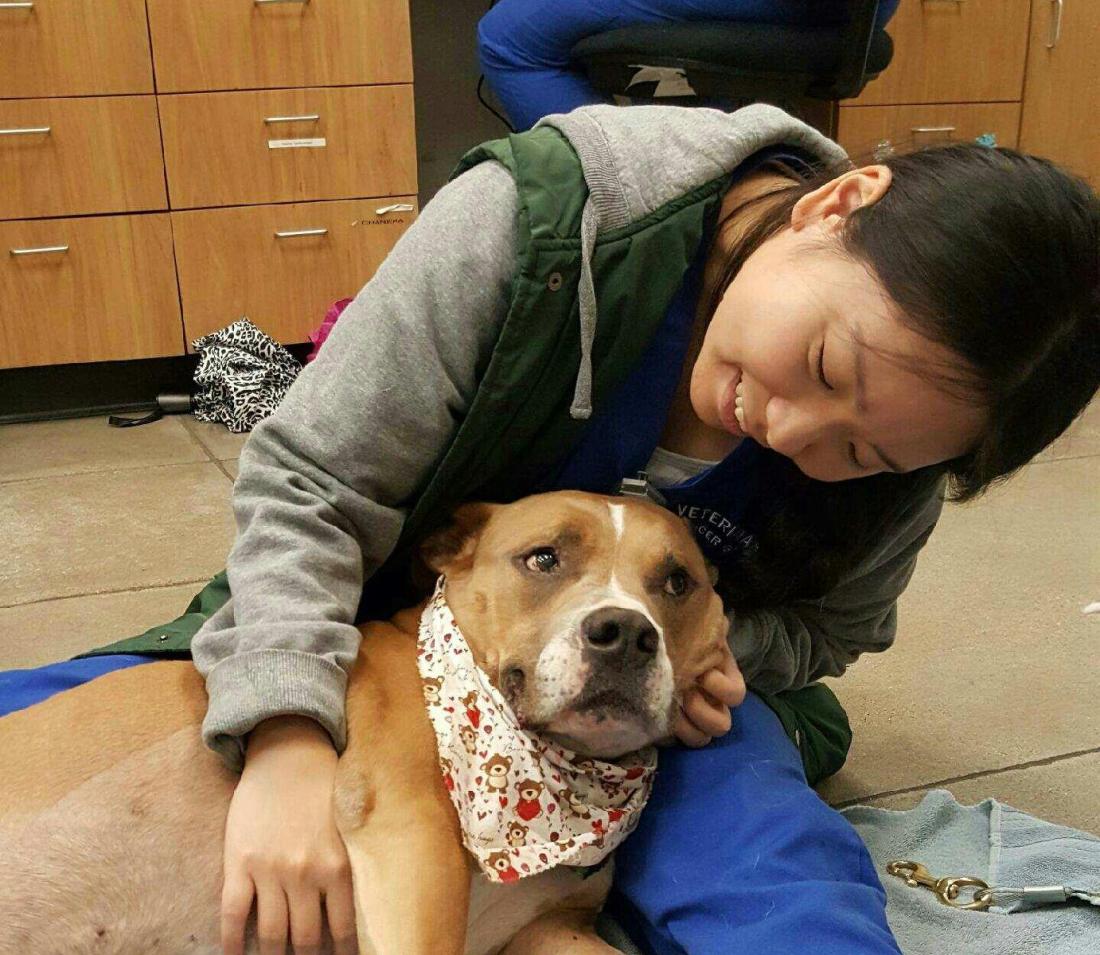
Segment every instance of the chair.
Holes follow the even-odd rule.
[[[761,100],[785,107],[832,136],[835,124],[835,101],[856,96],[890,63],[894,49],[890,36],[875,24],[880,0],[849,0],[848,22],[819,28],[730,21],[708,21],[632,26],[586,37],[571,50],[572,61],[582,67],[593,85],[607,96],[634,101],[686,102],[704,100],[730,105]]]

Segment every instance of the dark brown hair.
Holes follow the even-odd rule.
[[[760,546],[733,574],[724,574],[718,585],[726,605],[741,610],[782,605],[793,599],[824,597],[878,546],[910,509],[936,495],[966,502],[1012,474],[1057,438],[1086,406],[1100,385],[1100,202],[1085,182],[1049,161],[1008,149],[961,142],[817,170],[807,178],[775,159],[771,166],[796,181],[749,200],[730,214],[758,205],[761,210],[732,246],[708,301],[708,320],[745,260],[768,239],[789,226],[794,205],[803,197],[848,170],[881,161],[893,171],[892,185],[876,203],[853,211],[833,251],[861,263],[877,277],[909,328],[960,358],[954,368],[912,368],[952,393],[962,392],[988,410],[988,423],[975,445],[959,458],[901,475],[888,472],[834,483],[807,479],[790,460],[764,448],[758,466],[768,471],[766,483],[788,488],[782,507],[747,518]]]
[[[913,331],[960,357],[955,368],[911,369],[934,380],[946,390],[967,395],[988,411],[988,424],[967,454],[946,463],[952,501],[970,500],[1020,468],[1062,434],[1100,388],[1100,201],[1085,181],[1048,160],[1004,148],[959,142],[880,158],[893,174],[891,186],[878,201],[850,213],[835,251],[869,268],[898,307],[902,321]],[[819,168],[815,176],[747,201],[732,212],[734,216],[755,203],[768,205],[732,249],[708,304],[710,317],[746,259],[765,241],[789,226],[794,205],[803,197],[854,166]],[[787,166],[773,161],[777,170],[798,178]]]

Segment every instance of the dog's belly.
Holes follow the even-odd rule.
[[[80,708],[105,687],[88,684],[55,698],[53,710],[30,708],[17,723],[0,724],[0,747],[19,746],[34,758],[7,759],[4,765],[24,778],[7,777],[0,804],[0,955],[221,955],[220,922],[224,828],[230,802],[239,779],[201,741],[198,713],[152,743],[128,752],[124,741],[139,738],[135,727],[149,715],[146,708],[113,709],[112,733],[120,738],[117,747],[105,757],[103,714]],[[479,873],[472,878],[467,941],[467,955],[495,955],[525,925],[569,896],[610,876],[610,865],[585,883],[574,870],[560,869],[505,885],[489,882]],[[159,679],[144,689],[177,712],[172,669],[145,666],[145,680]],[[254,910],[247,925],[245,955],[258,955]],[[65,746],[36,748],[31,742],[64,731]],[[85,777],[78,771],[97,758],[112,760]],[[327,942],[318,955],[333,955]]]
[[[0,955],[24,955],[29,952],[53,955],[143,955],[147,953],[220,955],[220,898],[224,823],[236,780],[203,745],[196,728],[185,728],[88,779],[47,808],[19,816],[9,811],[0,825],[0,915]]]
[[[8,812],[0,830],[0,955],[126,955],[221,955],[220,922],[224,824],[237,780],[203,744],[196,728],[185,728],[87,780],[49,808],[19,817]],[[585,881],[573,870],[561,868],[505,885],[489,882],[480,872],[472,876],[466,955],[496,955],[522,927],[581,889]],[[249,921],[247,955],[257,955],[254,912]],[[590,880],[610,879],[610,865]],[[318,955],[332,955],[328,943]]]

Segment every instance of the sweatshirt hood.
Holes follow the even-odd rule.
[[[579,287],[581,358],[570,415],[577,420],[591,417],[591,352],[597,321],[597,305],[590,261],[598,235],[641,219],[668,202],[734,170],[743,161],[767,146],[786,145],[799,148],[827,166],[844,168],[849,162],[846,152],[822,133],[776,106],[759,103],[729,113],[709,108],[651,105],[622,107],[604,104],[581,107],[569,113],[546,115],[535,126],[552,126],[564,135],[577,153],[589,191],[582,213],[581,232],[582,257]]]

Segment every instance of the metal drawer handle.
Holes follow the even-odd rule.
[[[946,126],[942,127],[911,127],[911,133],[937,133],[941,132],[946,133],[954,132],[957,128],[953,126]]]
[[[53,246],[33,248],[17,249],[11,249],[9,254],[16,255],[25,255],[45,253],[51,253],[66,252],[70,249],[68,245],[61,245],[59,246]]]
[[[276,231],[275,236],[279,238],[324,235],[328,233],[328,228],[320,228],[318,229],[290,230],[291,231]]]
[[[266,117],[263,121],[267,124],[292,122],[303,121],[319,121],[320,117],[319,114],[307,114],[309,115],[287,116],[276,116]]]
[[[0,135],[21,135],[49,133],[51,129],[50,125],[44,127],[14,128],[0,129]]]
[[[34,6],[34,2],[0,2],[0,9],[32,9]]]
[[[411,204],[405,203],[398,203],[375,209],[375,214],[380,215],[386,214],[392,212],[406,212],[413,211],[415,207]]]
[[[1064,5],[1063,0],[1051,0],[1055,6],[1055,10],[1052,18],[1050,39],[1046,45],[1046,49],[1053,49],[1056,45],[1060,38],[1062,22],[1062,17]]]

